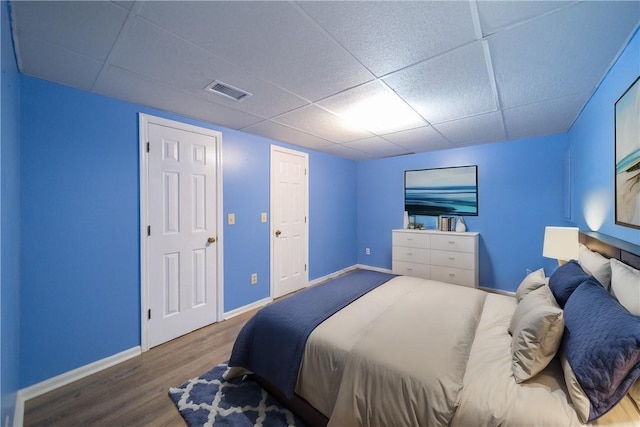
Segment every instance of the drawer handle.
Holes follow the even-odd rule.
[[[448,241],[449,244],[455,244],[455,241]]]
[[[451,277],[455,277],[455,273],[449,273],[450,278]]]
[[[407,272],[408,271],[412,272],[414,270],[411,268],[407,268]]]
[[[407,253],[408,256],[413,256],[413,253]]]
[[[453,261],[454,260],[457,258],[453,257],[449,257],[448,259]]]
[[[412,238],[407,238],[407,241],[411,241],[414,239]]]

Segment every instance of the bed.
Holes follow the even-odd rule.
[[[312,426],[425,426],[516,425],[521,426],[640,425],[640,279],[640,253],[634,245],[590,233],[581,233],[581,259],[567,263],[547,278],[541,269],[528,275],[518,287],[516,297],[431,280],[358,271],[355,285],[348,284],[348,275],[329,287],[310,292],[310,302],[304,302],[304,292],[262,309],[238,336],[229,365],[234,367],[228,376],[254,373],[262,385]]]

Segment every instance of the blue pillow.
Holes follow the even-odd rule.
[[[560,266],[559,266],[549,278],[549,285],[554,296],[560,307],[563,308],[571,295],[575,291],[579,285],[590,277],[575,260],[572,260]]]
[[[640,317],[631,314],[603,288],[595,278],[591,277],[578,287],[568,300],[564,309],[565,328],[561,349],[573,373],[589,403],[587,423],[603,415],[617,404],[640,376]],[[576,404],[575,395],[571,397]]]

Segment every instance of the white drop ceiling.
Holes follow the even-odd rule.
[[[561,133],[567,131],[640,24],[640,1],[468,1],[337,2],[215,1],[85,1],[11,2],[13,36],[19,68],[24,74],[189,117],[354,160],[362,160]],[[375,93],[391,90],[421,117],[386,133],[346,127],[340,114]],[[253,95],[239,102],[204,90],[216,79]]]

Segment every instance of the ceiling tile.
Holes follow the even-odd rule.
[[[460,48],[393,74],[383,80],[425,118],[432,124],[496,110],[495,96],[490,82],[481,41]]]
[[[500,111],[486,114],[434,125],[437,130],[456,146],[472,145],[493,142],[503,141],[506,139]]]
[[[414,153],[429,151],[451,148],[455,147],[431,126],[423,127],[384,135],[383,138],[396,144]]]
[[[503,107],[519,106],[541,100],[588,91],[593,92],[609,67],[613,57],[636,26],[640,17],[640,1],[628,2],[582,2],[550,14],[539,20],[534,20],[506,31],[500,32],[489,38],[492,61]]]
[[[150,78],[180,90],[190,92],[206,101],[218,103],[238,110],[268,118],[294,109],[306,104],[305,101],[273,85],[259,79],[222,59],[217,58],[206,51],[175,36],[147,22],[137,19],[124,37],[123,42],[118,50],[112,57],[111,63],[119,67]],[[218,80],[249,92],[253,96],[239,102],[203,90],[214,80]]]
[[[259,117],[246,113],[234,110],[218,104],[205,101],[155,82],[149,80],[125,70],[110,66],[102,72],[94,88],[94,92],[119,99],[179,114],[234,129],[239,129],[261,121]]]
[[[297,4],[303,9],[378,77],[473,41],[475,37],[470,8],[467,2],[382,2],[347,1],[343,2],[303,1]]]
[[[371,155],[376,158],[402,155],[410,153],[410,151],[403,147],[397,145],[378,136],[375,136],[370,138],[362,139],[343,144],[342,145],[348,148],[351,148]]]
[[[90,91],[104,64],[94,59],[30,37],[22,36],[20,40],[21,62],[22,72],[28,75],[74,87],[86,91]]]
[[[315,105],[309,105],[277,117],[272,120],[300,130],[337,143],[341,143],[372,136],[370,133],[360,129],[355,129],[347,127],[343,121],[338,117],[322,109]]]
[[[533,18],[563,7],[575,2],[569,1],[518,1],[520,2],[510,1],[481,0],[477,2],[479,17],[483,35],[485,36],[493,33],[502,28],[510,26]]]
[[[360,118],[367,122],[361,126],[373,133],[379,133],[375,130],[382,126],[386,134],[395,131],[424,126],[426,122],[400,98],[382,82],[376,80],[327,98],[316,104],[345,119],[357,112],[361,115],[366,110],[368,118]],[[374,120],[369,120],[368,116],[373,116]]]
[[[324,152],[347,159],[357,161],[361,161],[370,160],[376,158],[375,156],[347,147],[341,144],[335,144],[322,150]]]
[[[589,91],[581,94],[573,95],[507,109],[503,112],[507,134],[509,139],[518,139],[567,132],[579,113],[581,105],[584,105],[590,96]]]
[[[248,2],[146,2],[141,11],[142,16],[178,35],[185,38],[240,67],[304,98],[314,101],[370,80],[374,77],[341,46],[315,25],[295,7],[286,2]]]
[[[265,121],[252,125],[242,129],[244,131],[295,145],[317,150],[321,150],[324,148],[335,145],[335,143],[297,130],[272,121],[265,120]]]
[[[127,16],[127,10],[113,3],[100,1],[11,1],[13,17],[21,33],[28,34],[30,38],[42,40],[102,61],[106,59]]]

